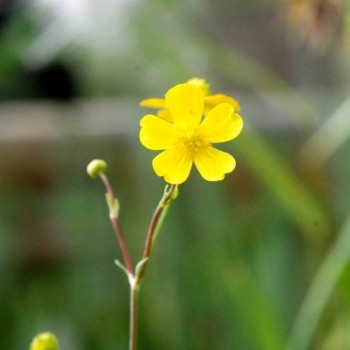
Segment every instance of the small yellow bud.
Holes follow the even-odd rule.
[[[59,346],[58,341],[56,337],[53,333],[47,332],[39,334],[33,339],[29,350],[59,350]]]
[[[88,175],[92,178],[97,178],[101,173],[103,174],[106,172],[107,168],[107,164],[104,160],[96,159],[89,163],[87,167],[87,171]]]
[[[188,80],[187,83],[198,87],[201,88],[202,92],[203,92],[204,96],[206,96],[210,95],[211,91],[210,90],[210,84],[209,84],[205,81],[206,80],[201,78],[195,77],[193,78]]]

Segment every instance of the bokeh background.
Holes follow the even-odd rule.
[[[0,5],[0,348],[6,350],[26,350],[34,334],[51,329],[59,337],[62,350],[95,350],[126,349],[128,340],[128,286],[124,275],[113,263],[121,254],[109,222],[102,183],[88,178],[84,169],[91,159],[102,158],[109,162],[109,176],[121,204],[120,222],[134,262],[140,257],[149,220],[165,185],[153,172],[150,161],[156,154],[143,148],[138,141],[139,119],[149,111],[137,105],[141,99],[162,96],[167,89],[197,75],[208,80],[214,93],[225,93],[239,99],[245,124],[243,135],[224,147],[237,159],[237,169],[220,183],[207,183],[194,171],[180,190],[179,197],[172,207],[154,252],[142,289],[140,304],[140,349],[147,349],[334,350],[350,350],[350,222],[349,218],[350,188],[350,83],[349,0],[329,0],[29,0],[21,1],[1,0]]]

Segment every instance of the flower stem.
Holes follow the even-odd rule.
[[[110,218],[113,228],[115,232],[122,252],[124,259],[125,265],[127,269],[131,276],[134,276],[134,270],[132,266],[128,251],[128,250],[124,241],[123,236],[119,227],[118,220],[118,219],[115,213],[115,198],[112,187],[111,186],[107,177],[105,174],[100,174],[100,177],[106,188],[107,193],[110,198]]]
[[[163,196],[158,205],[152,217],[148,231],[142,259],[149,259],[155,240],[157,237],[160,229],[165,218],[165,216],[169,208],[170,202],[171,204],[173,194],[176,188],[176,185],[171,185],[169,189],[165,191]],[[147,261],[146,263],[142,265],[141,269],[137,277],[137,283],[140,283],[143,277],[147,267],[148,263]]]
[[[137,342],[138,316],[138,305],[139,289],[139,285],[137,284],[131,284],[130,282],[130,325],[129,346],[129,350],[136,350],[137,346]]]
[[[118,222],[116,202],[112,188],[106,174],[100,173],[100,177],[105,186],[107,193],[108,203],[110,211],[110,219],[118,240],[123,256],[128,275],[130,287],[130,322],[129,345],[129,350],[137,350],[138,310],[138,302],[140,285],[144,275],[152,249],[157,237],[170,205],[171,201],[175,198],[174,193],[176,189],[176,185],[167,186],[161,199],[152,217],[148,231],[142,259],[140,263],[140,269],[136,268],[136,275],[129,256],[128,250],[123,238]]]
[[[174,190],[176,189],[176,185],[171,185],[168,191],[167,187],[152,217],[148,231],[142,259],[141,261],[149,258],[155,241],[164,220],[170,204],[173,199]],[[137,344],[138,315],[138,303],[139,291],[141,284],[148,262],[148,260],[141,265],[139,272],[136,268],[136,273],[130,278],[129,276],[130,290],[130,327],[129,350],[136,350]]]

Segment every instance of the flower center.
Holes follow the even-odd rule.
[[[196,128],[192,130],[186,130],[179,138],[179,143],[182,145],[194,155],[199,149],[207,145],[208,145],[208,143],[200,131],[199,128]]]

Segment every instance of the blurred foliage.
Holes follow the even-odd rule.
[[[16,100],[37,99],[38,105],[48,101],[74,112],[60,117],[66,121],[65,139],[57,140],[20,138],[12,141],[0,139],[0,348],[14,350],[26,349],[34,334],[49,330],[56,333],[64,350],[126,349],[128,338],[128,287],[124,277],[112,262],[121,255],[109,223],[102,185],[91,181],[85,173],[85,167],[92,158],[105,158],[110,164],[109,174],[121,204],[120,221],[134,261],[140,257],[149,219],[163,189],[163,183],[152,173],[151,155],[138,144],[138,121],[145,111],[140,108],[133,114],[139,99],[161,95],[168,88],[193,76],[205,77],[211,82],[213,92],[225,92],[240,100],[245,126],[242,136],[229,146],[237,161],[237,170],[222,183],[205,183],[195,172],[181,188],[179,197],[172,207],[157,245],[142,290],[140,304],[140,349],[289,349],[347,350],[350,346],[348,330],[350,321],[349,216],[350,181],[349,140],[349,62],[344,62],[348,46],[333,45],[340,38],[328,36],[321,52],[289,36],[293,25],[287,31],[284,19],[288,7],[278,2],[246,1],[102,1],[98,9],[92,2],[66,1],[33,1],[5,3],[0,9],[0,122],[6,119],[9,104]],[[121,122],[130,120],[128,132],[121,137],[77,136],[81,127],[73,114],[88,112],[78,108],[82,100],[97,99],[102,107],[106,97],[128,102],[130,109],[115,117]],[[96,124],[102,121],[103,107],[89,112],[96,114]],[[344,6],[343,18],[350,17]]]

